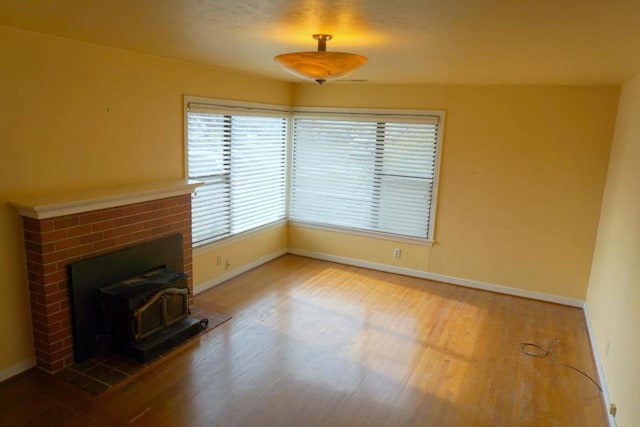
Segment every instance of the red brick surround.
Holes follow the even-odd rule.
[[[72,364],[74,359],[67,268],[68,264],[175,233],[182,233],[184,241],[184,266],[191,295],[192,287],[191,198],[190,193],[173,197],[45,219],[23,217],[23,221],[35,352],[38,366],[47,371],[54,372]]]

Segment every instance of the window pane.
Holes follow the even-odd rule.
[[[192,203],[193,245],[199,245],[247,231],[286,218],[286,137],[287,123],[285,117],[266,117],[235,114],[231,115],[201,112],[191,113],[187,113],[187,149],[189,178],[204,181],[206,185],[199,187]]]
[[[188,163],[189,167],[188,174],[189,178],[194,179],[225,173],[228,167],[228,159],[230,123],[230,116],[215,115],[199,113],[188,113]]]
[[[375,139],[376,122],[343,122],[332,120],[296,119],[294,131],[293,178],[292,187],[294,194],[292,201],[292,218],[308,221],[357,228],[366,228],[371,226],[373,183],[376,144]]]
[[[284,170],[286,170],[286,122],[284,118],[272,117],[234,116],[232,121],[231,180],[232,185],[231,198],[232,233],[239,233],[272,222],[282,219],[286,216],[285,208],[286,186]]]
[[[307,116],[294,120],[294,141],[292,165],[292,182],[291,219],[306,222],[428,239],[432,215],[431,206],[436,161],[437,123],[432,118],[426,123],[406,123],[311,118]]]
[[[195,196],[192,200],[192,240],[194,244],[213,239],[219,238],[230,233],[229,196],[229,187],[228,178],[210,181],[210,182],[197,188]]]

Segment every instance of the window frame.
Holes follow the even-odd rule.
[[[189,105],[197,105],[222,114],[229,114],[247,112],[286,116],[287,131],[285,141],[285,217],[281,220],[270,223],[250,230],[194,245],[194,249],[213,248],[217,246],[241,240],[285,224],[358,236],[429,246],[435,244],[436,223],[443,141],[444,137],[446,114],[444,110],[356,108],[320,107],[295,107],[212,98],[184,95],[183,100],[183,135],[184,174],[189,180],[188,129]],[[319,118],[329,116],[344,118],[373,117],[388,121],[404,119],[421,121],[429,118],[437,120],[437,132],[431,198],[429,224],[426,239],[396,234],[309,222],[291,219],[292,181],[293,147],[293,128],[294,118],[302,116]]]
[[[198,182],[198,178],[189,178],[189,136],[188,115],[191,107],[217,114],[234,116],[234,114],[255,115],[261,117],[284,117],[286,129],[285,133],[284,160],[284,181],[285,187],[284,218],[238,233],[229,234],[219,238],[208,239],[193,245],[194,250],[202,250],[206,248],[214,248],[220,245],[242,240],[270,229],[278,227],[288,222],[289,204],[289,175],[290,167],[289,163],[290,143],[290,107],[281,105],[257,103],[184,95],[183,100],[183,157],[184,176],[190,180]],[[231,213],[231,204],[229,208]]]
[[[421,122],[429,119],[437,121],[437,130],[434,165],[434,174],[432,184],[429,225],[426,238],[422,238],[371,230],[358,229],[345,226],[339,226],[291,219],[291,202],[293,195],[293,186],[291,182],[293,178],[293,172],[289,170],[288,219],[289,224],[309,228],[392,241],[431,246],[436,242],[435,233],[440,172],[446,112],[441,110],[379,109],[339,108],[293,107],[291,114],[289,145],[289,168],[292,168],[293,162],[294,137],[293,122],[296,117],[313,118],[337,118],[342,120],[352,117],[355,121],[359,118],[378,119],[382,122],[386,121],[393,122],[392,120]]]

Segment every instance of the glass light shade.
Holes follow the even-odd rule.
[[[350,73],[367,62],[367,58],[363,55],[339,52],[314,51],[298,52],[278,55],[273,59],[289,72],[299,77],[307,79],[311,79],[321,84],[325,81],[342,77]]]
[[[367,62],[368,59],[363,55],[339,52],[326,52],[326,45],[327,41],[331,40],[332,36],[328,34],[314,34],[313,37],[318,43],[318,51],[314,51],[298,52],[278,55],[273,59],[289,72],[301,78],[315,80],[319,85],[326,81],[342,77],[350,73]]]

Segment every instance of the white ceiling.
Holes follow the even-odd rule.
[[[640,0],[308,0],[0,0],[0,24],[118,48],[243,71],[281,80],[300,81],[290,76],[273,61],[273,56],[285,52],[317,49],[312,33],[333,33],[334,39],[328,43],[328,50],[358,53],[369,56],[369,63],[346,78],[377,83],[485,84],[618,84],[640,73]]]

